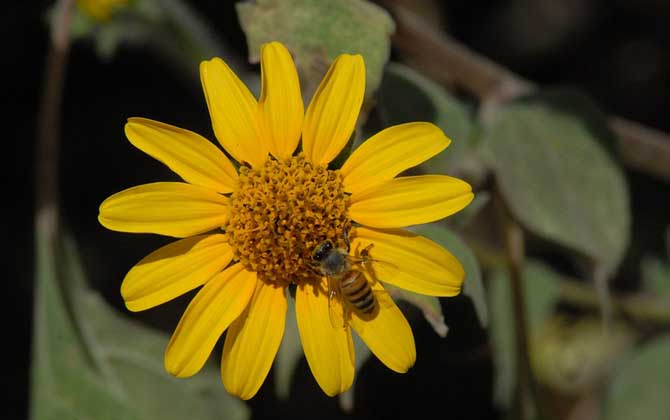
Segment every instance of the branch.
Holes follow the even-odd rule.
[[[51,42],[46,61],[44,87],[44,93],[40,103],[37,134],[35,179],[36,205],[36,229],[50,241],[54,239],[57,228],[58,214],[58,166],[60,142],[60,136],[61,102],[70,42],[70,36],[69,31],[74,4],[74,0],[59,0],[55,7],[55,16],[52,22],[51,35]]]
[[[535,89],[535,85],[465,46],[434,27],[419,16],[395,2],[387,0],[382,2],[394,16],[397,28],[393,40],[394,46],[404,59],[429,77],[449,87],[456,86],[464,89],[478,98],[482,103],[482,117],[486,119],[490,115],[491,105],[495,105]],[[666,181],[670,181],[670,135],[617,116],[611,116],[608,120],[609,126],[618,138],[618,150],[620,158],[626,166],[661,178]]]
[[[533,417],[528,402],[535,400],[534,383],[531,367],[529,347],[529,340],[526,297],[524,291],[522,273],[525,257],[525,243],[523,231],[510,215],[500,195],[496,192],[494,202],[502,230],[502,237],[504,244],[508,272],[513,301],[516,354],[517,384],[515,405],[519,419],[526,420]]]

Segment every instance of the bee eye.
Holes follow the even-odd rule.
[[[325,241],[325,242],[318,246],[314,252],[312,258],[316,261],[320,261],[325,258],[326,254],[333,248],[333,245],[331,241]]]

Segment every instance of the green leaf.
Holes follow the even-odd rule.
[[[624,323],[612,322],[605,334],[600,318],[594,317],[581,317],[577,321],[561,316],[554,316],[534,336],[531,343],[531,360],[533,372],[540,383],[564,393],[574,395],[587,392],[609,376],[615,363],[631,344],[633,337],[632,331]]]
[[[423,164],[424,168],[429,172],[442,173],[452,173],[460,168],[463,163],[464,156],[468,155],[469,140],[473,125],[470,110],[461,102],[447,92],[443,87],[408,67],[397,63],[390,63],[386,68],[379,93],[378,113],[384,127],[415,121],[429,121],[439,126],[452,141],[449,147],[444,151]]]
[[[105,61],[111,61],[114,57],[117,50],[124,40],[124,37],[121,25],[117,24],[109,23],[108,24],[98,27],[95,33],[95,45],[98,56]]]
[[[72,241],[65,241],[62,247],[51,247],[38,235],[37,282],[33,372],[32,417],[36,419],[65,418],[100,419],[146,419],[150,418],[173,419],[216,419],[220,418],[245,419],[249,417],[248,409],[241,401],[227,394],[221,383],[219,370],[215,364],[209,364],[196,376],[187,380],[173,378],[163,368],[164,349],[169,339],[166,335],[135,323],[113,310],[98,294],[87,288],[79,257]]]
[[[429,296],[416,293],[388,284],[384,284],[384,287],[394,300],[401,299],[415,306],[422,311],[424,317],[429,323],[437,334],[442,337],[446,337],[448,332],[448,328],[444,321],[441,306],[438,298],[433,296]]]
[[[536,234],[582,253],[602,263],[608,273],[612,272],[621,260],[629,240],[630,216],[628,192],[623,173],[607,152],[615,143],[604,118],[585,97],[567,92],[551,92],[517,101],[501,108],[484,133],[484,151],[493,170],[502,195],[513,214],[524,226]]]
[[[72,14],[72,17],[70,29],[70,35],[73,40],[75,40],[89,36],[92,34],[95,28],[95,22],[85,14],[81,12],[79,8],[75,8]],[[52,20],[55,15],[51,9],[49,12]]]
[[[666,419],[670,410],[670,359],[670,335],[666,334],[644,344],[630,353],[622,362],[617,370],[616,375],[608,391],[604,405],[604,420],[652,419]]]
[[[284,334],[282,340],[277,356],[274,363],[275,387],[275,392],[278,397],[283,400],[288,399],[290,391],[293,374],[297,365],[303,354],[297,323],[294,298],[289,297],[287,315]]]
[[[390,53],[390,35],[394,30],[394,24],[388,13],[380,7],[370,2],[359,0],[333,0],[325,2],[320,0],[256,0],[258,1],[237,3],[236,6],[241,26],[246,34],[250,61],[255,63],[260,61],[260,47],[264,42],[279,41],[286,45],[293,55],[303,83],[303,95],[310,98],[334,58],[342,53],[363,54],[366,66],[366,95],[370,97],[379,85],[383,68],[387,61]]]
[[[654,296],[670,298],[670,264],[665,262],[660,259],[651,257],[645,257],[642,262],[642,278],[645,291]]]
[[[66,301],[61,289],[58,268],[62,262],[56,248],[45,235],[38,232],[36,239],[36,253],[35,312],[34,321],[31,396],[31,418],[41,420],[71,418],[94,419],[139,419],[124,402],[124,395],[114,388],[106,385],[100,378],[100,373],[96,370],[66,306]]]
[[[497,404],[503,407],[509,407],[514,394],[517,382],[517,362],[516,357],[517,351],[515,339],[516,329],[514,317],[513,296],[510,280],[505,270],[497,270],[491,279],[489,291],[489,297],[491,316],[490,338],[494,349],[493,361],[495,366],[494,391],[494,398]],[[528,261],[523,269],[522,280],[529,331],[531,336],[539,331],[547,318],[551,315],[559,297],[559,276],[547,267],[539,262]]]
[[[425,236],[436,242],[452,253],[461,263],[465,271],[465,279],[463,287],[463,293],[471,299],[480,322],[484,326],[488,326],[488,309],[486,299],[486,295],[478,262],[476,258],[468,246],[455,234],[443,227],[431,225],[415,228],[415,232]]]
[[[491,200],[491,196],[489,192],[483,190],[481,191],[477,191],[472,201],[466,207],[455,214],[450,216],[445,221],[447,225],[455,230],[462,230],[469,226]]]

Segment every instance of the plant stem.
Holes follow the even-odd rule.
[[[55,6],[55,16],[52,21],[51,34],[51,42],[46,61],[46,72],[44,82],[44,93],[40,103],[38,123],[35,176],[36,228],[50,243],[55,239],[58,223],[59,181],[58,170],[60,142],[61,103],[70,43],[69,31],[74,4],[74,0],[59,0]]]
[[[657,323],[662,324],[670,324],[670,303],[665,299],[660,299],[650,296],[633,295],[627,296],[616,296],[611,297],[614,312],[618,312],[636,321]],[[600,304],[597,294],[592,287],[575,280],[564,279],[560,284],[559,292],[561,300],[580,307],[589,308],[598,308]]]
[[[535,88],[534,84],[500,65],[477,53],[441,31],[407,8],[392,0],[381,1],[394,16],[397,27],[393,40],[393,44],[403,58],[420,71],[448,87],[458,86],[479,98],[482,103],[482,116],[485,120],[497,105],[516,96],[526,93]],[[618,138],[618,153],[624,165],[658,177],[664,180],[670,180],[670,138],[667,134],[617,116],[609,116],[608,125]]]
[[[495,193],[494,201],[500,220],[506,256],[506,260],[512,292],[514,316],[516,352],[517,383],[516,398],[515,406],[520,420],[526,420],[533,417],[529,403],[533,395],[532,376],[530,364],[527,314],[522,275],[525,254],[524,235],[521,226],[513,220],[499,193]]]

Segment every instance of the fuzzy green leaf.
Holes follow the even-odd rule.
[[[31,414],[34,419],[84,418],[93,420],[102,419],[143,419],[150,418],[173,419],[216,419],[222,417],[241,420],[248,418],[250,412],[242,402],[226,393],[221,383],[218,366],[209,363],[195,378],[183,380],[172,377],[163,368],[164,349],[169,339],[166,335],[135,323],[115,311],[96,293],[87,287],[80,260],[72,241],[65,241],[62,246],[51,246],[38,235],[37,244],[37,291],[36,306]]]
[[[479,266],[476,258],[468,246],[455,234],[446,228],[435,225],[427,225],[415,229],[416,233],[423,235],[438,243],[454,255],[461,263],[465,271],[465,279],[463,287],[463,293],[471,299],[480,322],[483,326],[487,326],[489,317],[485,291]]]
[[[379,85],[383,68],[387,61],[390,53],[390,41],[389,37],[394,30],[394,24],[387,11],[372,3],[361,0],[333,0],[325,2],[318,0],[259,0],[252,2],[243,2],[236,5],[241,26],[246,34],[250,61],[256,64],[260,59],[260,47],[264,42],[279,41],[286,45],[294,57],[303,85],[303,95],[310,98],[335,56],[344,53],[355,54],[359,53],[363,55],[366,67],[366,95],[370,97]]]
[[[514,215],[524,226],[536,234],[584,254],[602,263],[608,273],[612,272],[621,260],[629,241],[630,213],[627,185],[621,169],[612,159],[607,150],[613,147],[614,140],[604,118],[585,97],[565,92],[554,92],[527,98],[501,108],[484,133],[484,148],[488,161],[494,172],[503,197]]]
[[[437,297],[418,294],[386,283],[384,286],[387,292],[391,295],[394,300],[403,300],[413,305],[422,311],[424,317],[429,323],[437,334],[442,337],[446,337],[448,330],[447,324],[445,324],[440,303]]]
[[[620,365],[613,382],[610,386],[605,400],[603,418],[607,420],[652,419],[662,419],[667,418],[670,411],[670,351],[670,335],[667,334],[656,338],[631,352]]]
[[[397,63],[390,63],[386,68],[379,94],[378,112],[380,116],[381,122],[384,127],[408,122],[421,121],[432,122],[442,129],[452,142],[446,150],[421,165],[427,172],[436,173],[452,173],[462,167],[464,163],[464,156],[468,155],[468,144],[473,125],[470,111],[466,105],[451,95],[441,86],[408,67]]]
[[[642,274],[643,284],[646,292],[654,296],[670,298],[670,263],[665,262],[660,259],[652,257],[647,257],[643,259],[641,268]]]
[[[490,337],[494,351],[495,378],[494,383],[494,398],[497,404],[503,407],[509,407],[512,400],[517,382],[517,363],[516,356],[517,352],[515,338],[516,331],[514,318],[513,301],[513,295],[509,278],[506,270],[497,270],[491,280],[489,291],[489,298],[491,314],[491,330]],[[527,318],[531,335],[538,331],[552,312],[559,297],[559,278],[557,274],[541,263],[529,261],[525,266],[522,273],[522,281],[524,292]]]
[[[623,322],[612,322],[605,335],[601,320],[596,317],[582,317],[577,320],[555,314],[531,340],[531,360],[533,372],[538,381],[544,385],[569,395],[575,395],[586,392],[609,377],[615,363],[628,348],[633,340],[633,331]]]

